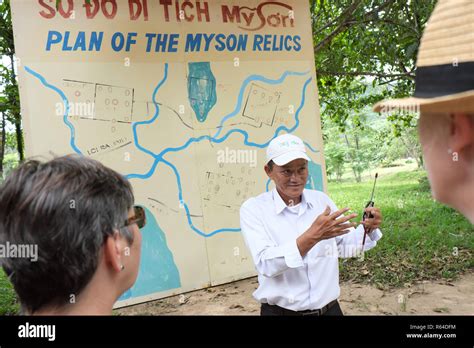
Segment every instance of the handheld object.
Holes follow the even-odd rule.
[[[374,200],[373,202],[374,197],[375,187],[378,176],[378,173],[376,173],[373,187],[371,197],[369,201],[366,205],[365,208],[372,207],[374,207]],[[372,218],[374,217],[373,214],[369,213],[366,212],[364,208],[363,219],[364,222],[367,218]],[[365,244],[366,234],[367,236],[368,231],[366,227],[364,225],[364,235],[362,245],[362,251]]]

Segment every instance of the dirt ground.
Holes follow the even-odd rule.
[[[474,272],[463,275],[455,282],[439,281],[427,281],[404,288],[392,289],[385,291],[366,285],[346,283],[341,283],[340,305],[345,315],[438,315],[443,314],[466,315],[474,315]],[[116,310],[115,314],[126,315],[259,315],[259,304],[253,299],[252,293],[258,285],[256,277],[201,290]]]

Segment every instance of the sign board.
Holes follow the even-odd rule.
[[[308,1],[294,0],[267,1],[247,0],[188,1],[172,0],[62,0],[56,6],[56,0],[12,0],[11,2],[27,156],[46,156],[76,153],[96,159],[126,176],[133,185],[137,204],[144,206],[149,216],[148,224],[142,231],[143,241],[140,271],[136,284],[121,297],[117,306],[128,305],[245,278],[256,273],[240,232],[239,209],[243,201],[272,187],[263,169],[267,144],[279,134],[294,133],[305,141],[312,159],[307,187],[324,190],[326,180],[323,154],[309,5]]]

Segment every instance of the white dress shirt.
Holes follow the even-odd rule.
[[[319,309],[340,296],[338,257],[354,257],[360,255],[364,231],[363,225],[359,225],[356,229],[352,228],[347,234],[318,242],[303,258],[300,253],[295,240],[307,230],[319,215],[323,213],[328,204],[333,213],[338,210],[333,201],[323,192],[305,189],[300,203],[296,206],[290,207],[285,204],[276,189],[251,198],[244,202],[240,210],[240,224],[245,241],[252,255],[258,274],[259,286],[252,296],[258,301],[296,311]],[[381,230],[377,229],[367,235],[364,251],[373,248],[382,236]]]

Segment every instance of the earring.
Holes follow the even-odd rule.
[[[125,267],[122,263],[121,267],[121,271],[122,271],[126,268]]]

